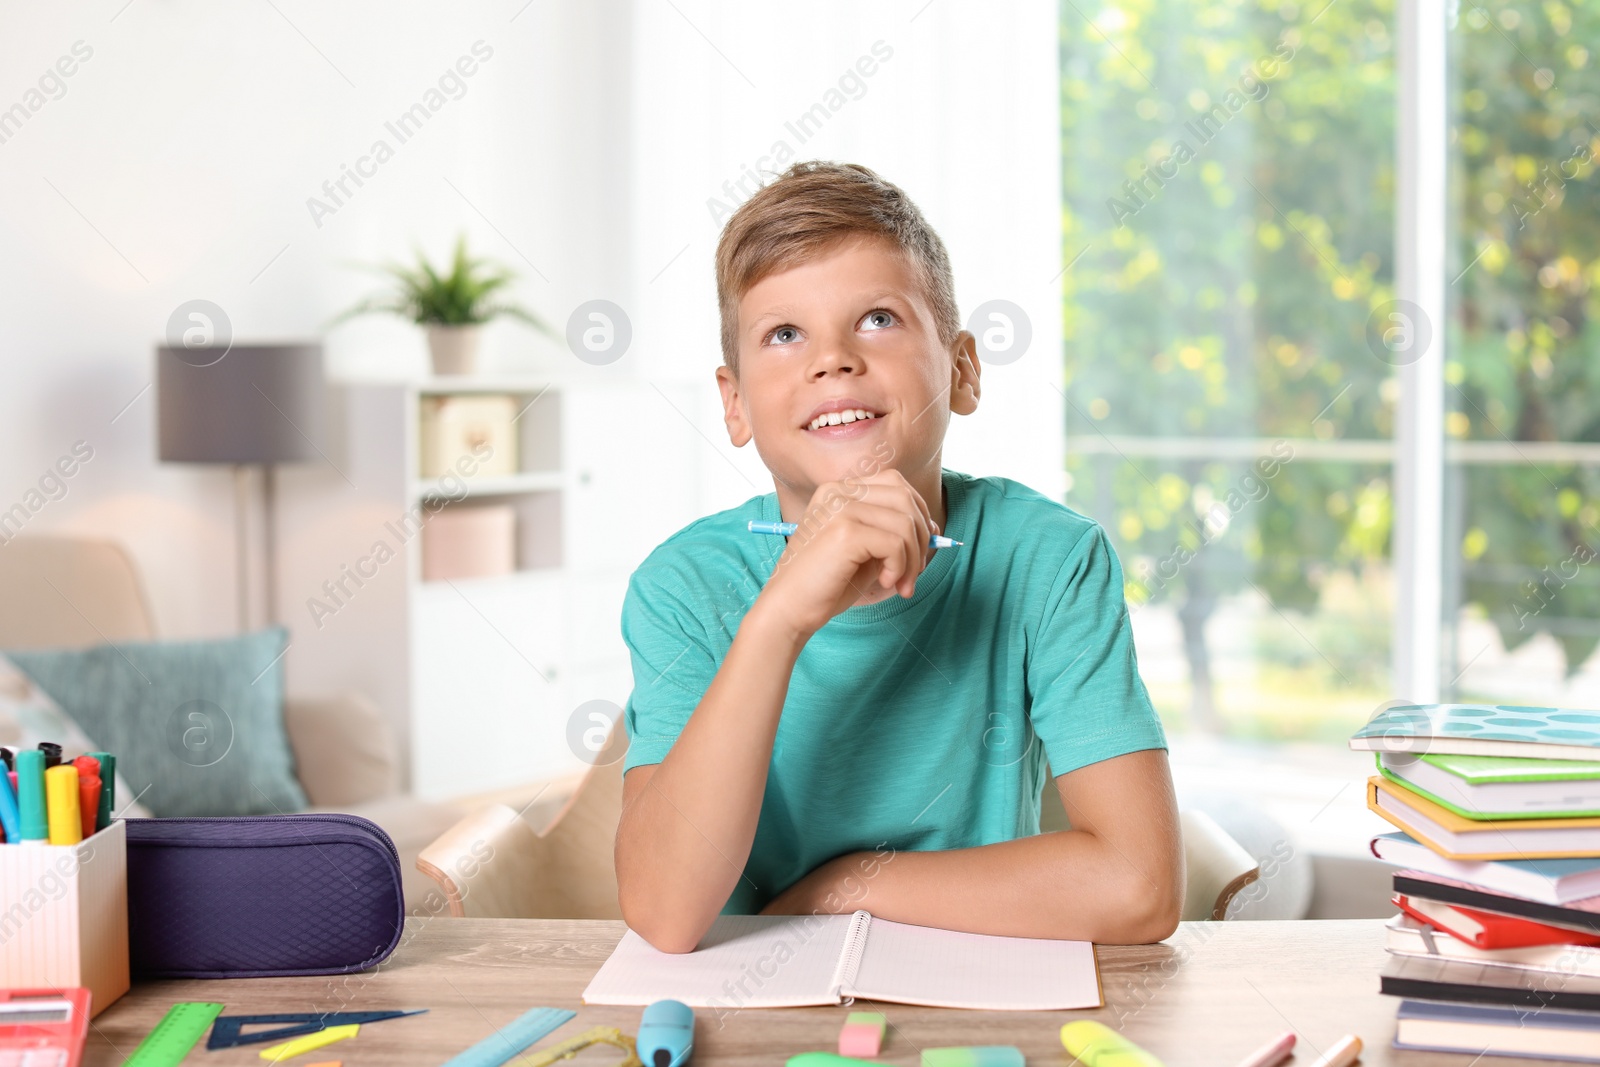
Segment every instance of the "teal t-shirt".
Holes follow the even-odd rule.
[[[917,582],[915,596],[848,608],[815,633],[798,658],[784,704],[751,855],[724,913],[752,913],[828,859],[859,850],[942,850],[982,845],[1037,834],[1044,778],[1128,752],[1166,747],[1164,733],[1139,676],[1119,563],[1103,530],[1091,520],[1011,479],[974,477],[945,469],[946,535],[965,545],[937,551]],[[631,653],[634,687],[623,716],[630,740],[625,769],[664,759],[721,665],[740,622],[785,550],[784,538],[749,533],[748,520],[781,521],[776,494],[770,493],[690,524],[655,549],[632,575],[622,613],[622,633]]]

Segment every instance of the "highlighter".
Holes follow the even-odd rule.
[[[653,1002],[642,1013],[636,1040],[636,1054],[646,1067],[681,1067],[688,1062],[692,1053],[695,1017],[691,1008],[676,1000],[667,999]]]
[[[97,830],[108,828],[112,820],[115,801],[115,787],[116,756],[106,752],[91,752],[86,754],[97,761],[101,783],[99,802],[95,825]]]
[[[949,1047],[923,1049],[921,1056],[921,1067],[1025,1067],[1025,1059],[1020,1049],[1014,1046],[974,1046],[970,1047]]]
[[[17,844],[21,839],[20,813],[18,808],[17,799],[13,790],[7,773],[0,771],[0,830],[3,830],[5,841]]]
[[[70,764],[64,764],[47,769],[44,775],[48,805],[48,838],[51,845],[76,845],[82,841],[82,826],[79,806],[80,802],[78,769]]]
[[[1088,1067],[1162,1067],[1161,1061],[1136,1045],[1114,1030],[1100,1023],[1084,1019],[1065,1024],[1061,1030],[1061,1041],[1066,1050]]]
[[[20,841],[25,842],[46,842],[49,838],[45,796],[44,768],[45,754],[36,750],[19,750],[15,755],[20,829]]]
[[[91,837],[96,831],[96,824],[101,788],[101,781],[97,774],[85,773],[80,769],[78,777],[79,811],[81,838]]]

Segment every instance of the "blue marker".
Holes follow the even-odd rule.
[[[655,1002],[647,1007],[642,1015],[636,1039],[637,1056],[646,1067],[681,1067],[689,1061],[693,1047],[694,1015],[692,1009],[678,1001],[669,999]]]
[[[9,774],[0,766],[0,827],[3,831],[6,842],[13,843],[20,842],[21,837],[20,826],[20,814],[16,797],[11,788]]]
[[[748,522],[748,530],[753,533],[790,536],[798,529],[798,524],[789,522],[768,522],[752,520]],[[960,546],[965,544],[942,535],[930,535],[929,547],[936,549]]]

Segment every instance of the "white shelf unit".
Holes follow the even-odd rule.
[[[450,798],[562,778],[584,768],[567,743],[569,717],[581,704],[601,698],[623,706],[633,682],[619,619],[628,576],[655,544],[687,521],[694,493],[682,483],[698,440],[681,415],[646,384],[598,371],[588,377],[438,379],[411,383],[344,383],[336,388],[333,406],[342,422],[326,468],[310,468],[286,479],[284,604],[303,604],[385,542],[395,553],[333,616],[309,622],[305,609],[290,613],[292,672],[303,689],[357,688],[372,695],[392,720],[406,756],[410,791],[428,798]],[[404,518],[443,492],[436,478],[422,478],[419,461],[420,405],[428,397],[471,393],[516,396],[520,468],[515,474],[468,478],[469,493],[448,508],[510,502],[518,517],[517,571],[503,577],[422,581],[420,533]]]

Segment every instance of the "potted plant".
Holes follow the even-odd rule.
[[[403,315],[426,329],[433,370],[436,375],[460,375],[473,373],[483,324],[499,316],[515,317],[554,338],[554,331],[533,313],[503,299],[502,290],[517,277],[510,269],[467,255],[465,236],[458,239],[448,274],[440,274],[418,250],[415,268],[392,263],[370,269],[389,276],[397,287],[391,292],[366,299],[336,318],[337,322],[359,314],[382,312]]]

